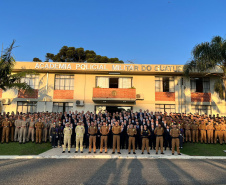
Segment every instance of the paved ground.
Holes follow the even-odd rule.
[[[177,184],[226,184],[226,160],[178,160],[156,159],[150,160],[144,159],[140,160],[136,159],[130,160],[132,159],[31,159],[27,160],[0,160],[0,177],[1,185],[6,184],[56,184],[54,185],[63,184],[110,184]]]
[[[130,155],[129,153],[128,155],[128,150],[120,150],[121,154],[117,154],[117,152],[114,153],[116,154],[112,154],[112,149],[109,149],[107,154],[103,152],[101,154],[99,148],[94,155],[93,150],[89,155],[88,150],[89,149],[84,149],[83,153],[79,152],[75,154],[75,148],[71,148],[71,153],[68,153],[67,149],[66,151],[63,155],[62,150],[62,148],[55,148],[50,150],[49,150],[39,155],[40,156],[47,158],[47,157],[51,158],[58,158],[56,157],[63,158],[103,158],[101,159],[106,158],[153,158],[174,157],[178,157],[177,153],[176,151],[174,156],[172,156],[172,151],[168,150],[164,150],[164,154],[162,155],[160,150],[158,153],[158,155],[156,155],[156,151],[154,150],[150,150],[150,154],[147,154],[147,151],[144,152],[144,154],[141,154],[142,151],[140,150],[136,150],[134,155],[132,150]],[[183,155],[186,156],[188,155]]]
[[[81,152],[75,153],[75,149],[73,148],[71,149],[71,153],[68,153],[67,149],[66,152],[62,154],[62,148],[55,148],[47,151],[38,155],[0,155],[0,160],[3,159],[219,159],[226,160],[226,156],[194,156],[184,155],[186,154],[178,155],[176,151],[174,156],[171,151],[167,149],[166,152],[164,149],[164,154],[162,155],[159,150],[157,156],[155,150],[150,150],[150,154],[147,154],[147,151],[144,152],[144,154],[141,154],[141,150],[136,150],[136,154],[132,154],[134,153],[132,151],[131,154],[128,154],[128,150],[121,150],[121,154],[117,154],[117,152],[114,153],[116,154],[112,154],[112,149],[108,150],[107,154],[103,153],[100,153],[98,149],[94,155],[93,151],[90,153],[88,153],[88,149],[84,149],[84,151],[82,154]]]

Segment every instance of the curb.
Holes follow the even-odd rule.
[[[173,155],[175,156],[166,155],[168,156],[161,156],[139,155],[130,156],[126,155],[69,155],[65,154],[67,155],[54,155],[50,156],[34,155],[20,155],[4,156],[0,156],[0,160],[9,159],[186,159],[207,159],[226,160],[226,157],[222,156],[182,156]]]

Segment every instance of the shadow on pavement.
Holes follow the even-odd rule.
[[[86,184],[84,185],[89,184],[94,184],[94,182],[98,184],[105,184],[109,183],[108,181],[111,174],[113,174],[119,171],[117,171],[117,167],[116,160],[118,159],[110,159],[102,165],[87,181],[82,184]],[[120,169],[119,170],[120,172]]]
[[[19,160],[19,162],[18,162],[14,160],[10,161],[8,164],[6,163],[5,165],[15,164],[17,165],[12,167],[8,166],[4,169],[1,168],[0,179],[7,181],[7,179],[15,178],[16,179],[21,177],[19,176],[26,174],[27,176],[31,176],[35,174],[33,173],[40,171],[38,170],[43,170],[50,166],[54,166],[53,165],[51,162],[51,160],[42,160],[39,159],[35,160]],[[62,165],[65,162],[62,160],[55,160],[54,164],[55,168],[56,168]],[[18,163],[23,163],[19,165],[16,164]]]
[[[216,168],[218,168],[216,169],[220,171],[223,170],[225,171],[225,175],[226,173],[226,164],[223,163],[222,165],[222,163],[218,164],[214,164],[216,163],[220,163],[216,161],[204,160],[200,160],[204,163],[206,163]],[[220,166],[223,165],[224,165],[224,167]]]
[[[195,178],[178,166],[174,164],[171,160],[163,160],[165,159],[157,161],[157,164],[159,171],[164,179],[166,180],[167,184],[171,184],[174,185],[176,181],[177,184],[184,184],[187,178],[188,179],[190,184],[201,184],[200,182],[195,179]],[[165,166],[167,168],[162,168]],[[186,182],[187,183],[188,185],[188,182]]]
[[[147,181],[143,178],[142,173],[142,169],[144,168],[142,164],[139,160],[135,159],[131,160],[125,159],[110,159],[102,165],[87,181],[82,184],[86,184],[85,185],[96,183],[94,184],[147,184]],[[127,165],[128,161],[131,161],[128,166],[127,168]]]
[[[3,167],[16,164],[18,163],[22,163],[26,161],[27,161],[29,160],[22,159],[20,160],[15,160],[17,161],[13,160],[4,160],[0,162],[0,167]]]
[[[139,161],[141,160],[135,159],[131,161],[128,167],[128,168],[130,171],[130,173],[128,179],[128,184],[147,184],[147,181],[143,178],[142,173],[142,169],[144,168],[141,162]]]

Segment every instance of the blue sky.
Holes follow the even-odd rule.
[[[66,46],[83,47],[84,49],[93,50],[99,55],[111,57],[117,57],[124,61],[130,60],[138,64],[185,64],[191,57],[191,52],[193,47],[197,44],[206,41],[210,41],[213,36],[219,35],[226,39],[226,0],[123,0],[40,0],[36,1],[32,0],[0,0],[1,17],[0,32],[0,43],[6,48],[15,38],[17,47],[13,52],[17,61],[31,61],[35,56],[45,61],[45,55],[47,52],[56,54],[62,46]]]

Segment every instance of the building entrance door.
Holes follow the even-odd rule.
[[[105,109],[106,110],[111,113],[126,111],[130,111],[132,110],[132,106],[96,106],[96,111],[97,115],[99,112],[100,111],[104,113]]]

